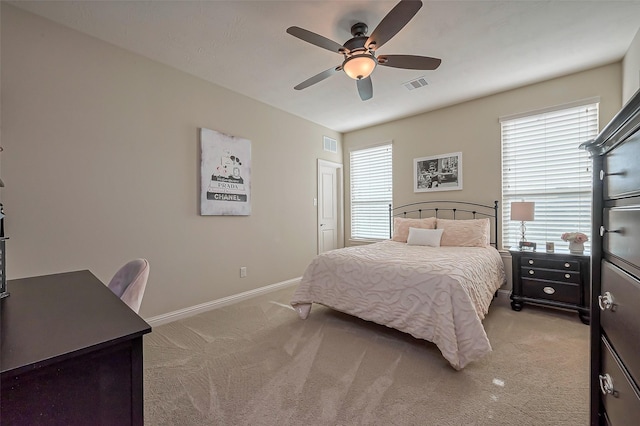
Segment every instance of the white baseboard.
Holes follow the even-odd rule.
[[[290,286],[300,283],[301,277],[297,277],[289,280],[269,285],[245,292],[222,298],[186,308],[152,317],[144,320],[152,327],[156,327],[161,325],[215,309],[233,304],[241,301]]]
[[[502,289],[502,288],[498,290],[498,297],[503,298],[509,299],[511,292],[511,290],[507,289]]]

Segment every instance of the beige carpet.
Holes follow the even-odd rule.
[[[580,322],[576,313],[527,306],[520,312],[511,311],[506,296],[495,300],[484,322],[494,352],[458,372],[451,368],[434,345],[394,330],[363,321],[314,304],[308,320],[300,320],[288,304],[293,287],[155,328],[144,340],[145,362],[145,424],[150,425],[547,425],[588,425],[589,328]]]

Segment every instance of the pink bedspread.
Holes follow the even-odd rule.
[[[351,315],[396,329],[435,343],[452,367],[459,370],[471,362],[481,358],[492,350],[481,321],[487,313],[495,292],[505,281],[504,265],[496,248],[410,246],[405,243],[385,241],[378,243],[329,251],[317,256],[307,268],[291,302],[301,318],[308,318],[312,303],[318,303]]]

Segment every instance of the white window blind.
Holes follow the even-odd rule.
[[[591,161],[586,151],[579,149],[580,144],[596,137],[598,133],[598,102],[511,119],[502,120],[502,229],[503,247],[515,246],[520,239],[520,222],[510,220],[510,203],[514,201],[535,201],[535,219],[526,223],[526,239],[543,247],[546,242],[554,242],[557,247],[568,247],[569,243],[561,240],[563,232],[583,232],[591,238],[591,206],[592,172]]]
[[[389,206],[392,202],[392,144],[386,144],[373,147],[351,151],[350,156],[351,213],[351,239],[389,239]]]

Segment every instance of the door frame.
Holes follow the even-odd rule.
[[[316,235],[317,239],[317,253],[320,254],[320,241],[321,237],[320,216],[320,209],[322,184],[321,169],[322,166],[328,167],[336,169],[336,193],[337,225],[337,244],[338,248],[344,247],[344,187],[343,164],[321,159],[317,159],[317,192],[316,196],[317,203],[316,210],[317,208],[316,223],[317,231]]]

